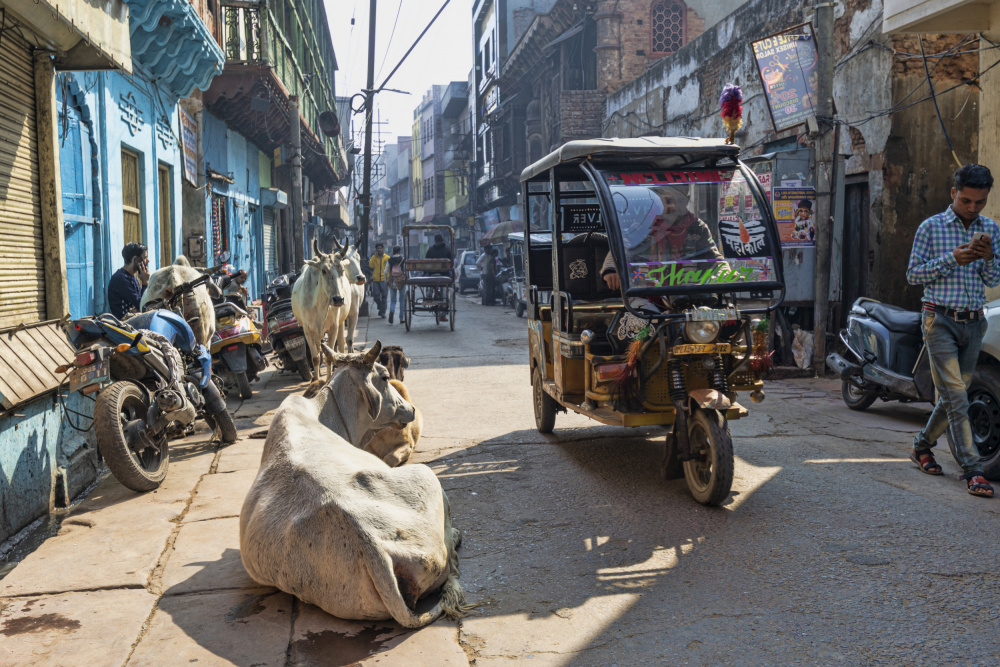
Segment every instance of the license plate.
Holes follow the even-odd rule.
[[[91,385],[109,380],[109,362],[106,360],[86,366],[74,368],[70,373],[69,378],[69,389],[70,393]]]
[[[729,354],[732,346],[728,343],[720,343],[718,344],[687,344],[674,346],[671,351],[674,356],[706,354]]]
[[[300,337],[295,337],[286,339],[285,344],[285,349],[293,349],[298,347],[304,344],[304,338]]]

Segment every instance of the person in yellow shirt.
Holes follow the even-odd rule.
[[[385,318],[387,288],[387,264],[389,260],[389,255],[385,253],[383,243],[376,244],[375,252],[369,260],[369,267],[372,271],[371,292],[378,309],[378,316],[383,319]]]

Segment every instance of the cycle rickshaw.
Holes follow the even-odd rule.
[[[414,315],[433,316],[436,325],[446,318],[453,332],[455,327],[456,303],[455,272],[453,264],[455,252],[454,234],[451,227],[444,225],[406,225],[402,228],[405,281],[405,304],[403,318],[406,331],[410,330]],[[425,255],[432,249],[433,239],[438,234],[445,238],[450,252],[449,258],[429,258]]]
[[[684,476],[695,500],[716,506],[728,499],[734,475],[734,451],[728,423],[749,413],[737,400],[739,392],[749,392],[753,401],[763,400],[762,374],[769,365],[764,317],[781,303],[784,293],[779,236],[767,198],[753,172],[739,160],[740,149],[719,139],[641,138],[572,141],[525,169],[521,176],[525,227],[548,226],[531,218],[542,210],[555,229],[544,237],[526,234],[525,244],[531,381],[537,430],[551,433],[557,412],[571,410],[605,424],[632,427],[658,425],[669,427],[661,470],[667,478]],[[619,281],[614,290],[602,276],[614,273]]]

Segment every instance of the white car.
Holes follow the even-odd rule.
[[[480,282],[480,269],[475,265],[480,254],[473,250],[465,250],[459,255],[456,270],[458,273],[459,281],[458,288],[460,293],[464,293],[465,289],[477,290]]]

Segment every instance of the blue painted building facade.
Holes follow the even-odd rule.
[[[181,244],[181,180],[184,167],[177,102],[197,89],[206,90],[225,62],[223,52],[188,0],[126,0],[128,8],[132,74],[115,71],[59,71],[55,76],[58,175],[60,180],[69,313],[72,318],[106,312],[106,283],[122,263],[121,250],[127,241],[138,240],[148,246],[151,270],[159,267],[183,251]],[[94,430],[75,430],[70,422],[89,428],[93,399],[76,393],[59,399],[51,369],[73,353],[54,340],[47,348],[42,334],[58,338],[60,331],[53,322],[40,322],[17,334],[45,369],[22,372],[23,395],[15,402],[9,377],[0,412],[0,541],[81,491],[93,480],[98,470]],[[38,91],[39,100],[52,91]]]

